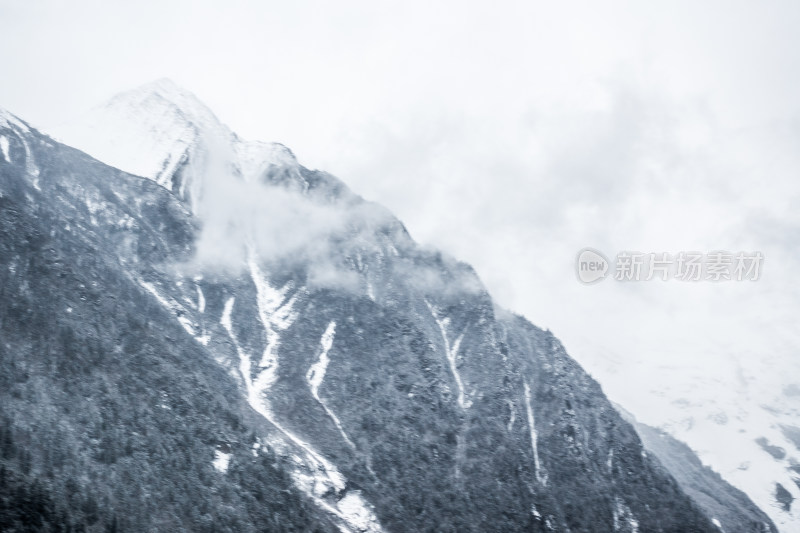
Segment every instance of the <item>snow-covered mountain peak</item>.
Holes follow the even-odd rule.
[[[192,93],[168,79],[160,79],[119,94],[70,123],[55,128],[54,132],[59,139],[116,168],[151,179],[175,194],[196,212],[209,174],[228,173],[231,179],[241,178],[247,181],[259,181],[280,171],[278,182],[292,182],[303,190],[306,184],[299,176],[299,165],[292,151],[280,144],[245,140],[235,134],[201,101]]]
[[[194,128],[197,133],[215,131],[230,134],[229,130],[219,120],[210,109],[191,92],[179,86],[167,78],[163,78],[114,96],[104,107],[142,113],[141,119],[147,120],[154,126],[164,128],[168,127],[171,123]]]
[[[168,80],[162,79],[116,95],[105,103],[92,109],[75,121],[56,127],[54,133],[60,139],[121,170],[152,179],[175,194],[195,209],[202,187],[202,177],[210,147],[227,145],[234,136],[197,97]]]

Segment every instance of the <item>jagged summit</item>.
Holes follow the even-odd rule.
[[[210,173],[223,178],[220,174],[230,174],[231,179],[239,178],[249,180],[262,179],[265,173],[275,173],[279,168],[283,175],[282,180],[296,181],[301,189],[307,188],[300,175],[298,162],[290,150],[281,144],[245,140],[234,133],[201,101],[192,93],[165,77],[117,95],[72,122],[57,128],[54,132],[61,140],[84,151],[103,162],[127,172],[149,178],[174,193],[196,213]]]

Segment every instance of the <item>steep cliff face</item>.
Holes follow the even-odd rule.
[[[554,336],[495,306],[470,267],[417,245],[394,216],[361,199],[330,175],[305,169],[282,147],[241,141],[233,135],[229,150],[191,140],[175,149],[187,155],[180,166],[151,166],[146,180],[106,166],[31,129],[9,114],[0,127],[6,149],[0,164],[0,351],[3,430],[3,525],[12,530],[33,515],[42,524],[73,523],[91,530],[296,531],[718,531],[669,474],[647,455],[634,429],[611,407],[597,384],[569,357]],[[154,141],[160,160],[171,161],[177,152]],[[180,193],[190,167],[196,197]],[[15,515],[15,508],[34,505],[35,512]]]

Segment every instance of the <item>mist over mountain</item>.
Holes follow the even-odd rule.
[[[765,513],[719,478],[700,499],[696,483],[700,470],[679,473],[670,461],[678,452],[659,448],[650,454],[636,429],[610,404],[599,385],[568,355],[555,335],[496,305],[470,266],[416,243],[399,220],[382,207],[364,200],[331,174],[302,167],[286,146],[242,140],[191,94],[164,79],[120,95],[92,111],[81,124],[55,141],[4,110],[0,112],[0,524],[2,531],[462,531],[776,532]]]

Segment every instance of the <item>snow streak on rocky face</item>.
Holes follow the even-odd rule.
[[[331,321],[323,334],[320,342],[321,350],[318,361],[310,367],[306,375],[306,379],[312,392],[313,397],[317,400],[334,423],[345,441],[351,448],[356,449],[355,445],[345,431],[339,419],[320,397],[319,392],[320,387],[324,379],[327,368],[330,361],[328,354],[333,344],[335,332],[336,323]]]
[[[3,159],[8,163],[12,162],[10,157],[9,150],[9,139],[5,136],[0,136],[0,152],[2,152]]]
[[[277,351],[280,341],[280,333],[285,330],[293,323],[297,316],[293,309],[297,296],[296,294],[287,298],[287,294],[292,290],[291,282],[280,289],[273,288],[262,273],[258,265],[258,258],[254,249],[250,248],[248,252],[248,265],[251,278],[255,286],[258,309],[258,317],[264,329],[266,344],[258,366],[256,379],[260,390],[269,390],[277,379],[278,363]]]
[[[361,495],[360,491],[348,489],[346,479],[335,466],[306,442],[282,425],[269,407],[267,380],[252,379],[253,371],[251,357],[238,341],[232,319],[235,297],[231,297],[225,303],[220,323],[227,332],[233,343],[239,358],[239,371],[246,390],[248,402],[254,410],[260,414],[277,429],[278,433],[272,436],[268,443],[277,452],[293,459],[291,475],[296,485],[322,509],[334,517],[343,532],[351,532],[376,533],[382,530],[372,507]]]
[[[547,484],[547,477],[542,468],[539,457],[538,448],[538,441],[533,411],[531,403],[531,394],[530,387],[526,381],[524,384],[524,389],[526,405],[526,409],[531,439],[532,450],[534,458],[536,480],[543,486]]]
[[[467,409],[473,404],[466,396],[464,385],[458,370],[458,352],[465,332],[460,333],[453,341],[452,334],[448,330],[451,324],[450,317],[441,317],[438,309],[426,300],[425,302],[429,309],[440,331],[442,337],[445,354],[458,389],[458,394],[457,398],[458,404],[462,409]]]
[[[148,291],[165,308],[169,310],[184,329],[189,334],[202,344],[205,345],[209,342],[209,338],[205,333],[200,331],[196,323],[192,321],[186,308],[179,303],[163,293],[152,283],[142,280],[138,280],[139,285]]]
[[[639,533],[639,524],[635,517],[628,506],[622,498],[616,497],[613,511],[614,529],[615,532],[628,533]]]

